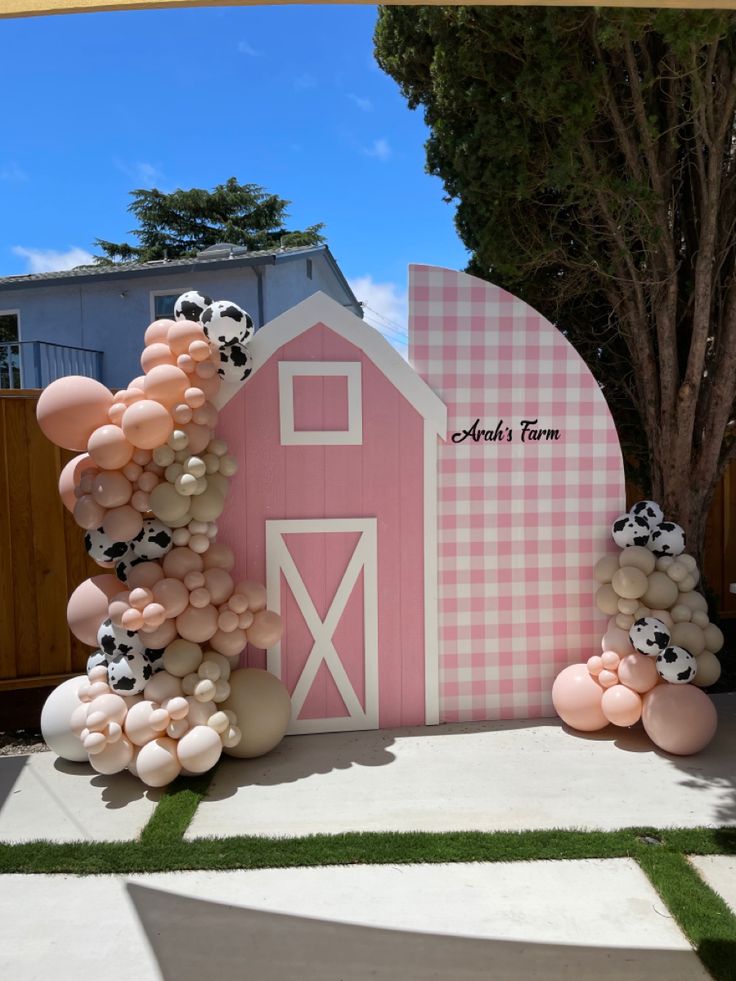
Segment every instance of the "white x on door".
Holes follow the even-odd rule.
[[[301,733],[378,728],[379,718],[378,659],[377,546],[377,522],[375,518],[345,519],[302,519],[266,521],[266,548],[268,607],[281,613],[281,575],[292,594],[314,642],[303,669],[292,692],[292,718],[289,733]],[[359,532],[359,538],[324,619],[320,618],[304,581],[287,546],[284,535],[322,535]],[[362,570],[363,574],[363,596],[364,706],[360,701],[333,641],[335,632]],[[317,719],[298,719],[320,667],[324,662],[347,709],[347,716]],[[282,679],[282,643],[268,650],[267,665],[269,671]],[[288,635],[282,639],[288,655]]]

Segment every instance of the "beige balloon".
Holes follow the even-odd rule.
[[[677,561],[675,561],[665,570],[670,579],[677,583],[681,583],[689,576],[689,571],[685,565]]]
[[[614,574],[619,569],[619,558],[615,555],[605,555],[595,564],[594,575],[596,580],[602,584],[610,583]]]
[[[603,584],[597,591],[595,597],[595,601],[598,608],[602,613],[612,616],[618,613],[618,596],[611,584]]]
[[[679,593],[677,585],[664,572],[655,571],[648,578],[648,587],[643,596],[643,604],[653,608],[662,608],[667,609],[674,605],[677,601]]]
[[[163,656],[163,664],[166,671],[178,678],[183,678],[192,672],[196,672],[202,662],[203,657],[201,645],[178,637],[166,647]]]
[[[637,568],[647,575],[654,571],[656,562],[655,556],[649,549],[642,546],[631,546],[624,549],[621,553],[619,559],[620,568],[629,567]]]
[[[656,560],[656,569],[663,572],[668,570],[675,560],[673,556],[662,556]]]
[[[634,615],[640,606],[638,599],[631,599],[619,598],[618,607],[619,612],[626,615]]]
[[[685,565],[689,572],[696,573],[697,571],[697,563],[694,557],[686,553],[683,553],[677,557],[677,561],[680,563]]]
[[[615,625],[622,629],[629,630],[635,621],[633,615],[619,613],[615,618]]]
[[[677,600],[678,604],[688,606],[694,612],[699,610],[704,612],[708,612],[708,606],[707,602],[702,594],[693,590],[681,592]]]
[[[627,566],[621,568],[614,574],[611,585],[614,590],[619,597],[627,599],[639,599],[649,590],[649,581],[647,575],[640,569],[634,566]]]
[[[720,651],[723,647],[725,640],[723,633],[715,624],[710,623],[704,628],[705,646],[707,650],[716,653]]]
[[[170,526],[172,521],[176,521],[188,514],[190,506],[190,499],[180,495],[172,485],[166,482],[162,482],[151,491],[149,500],[151,509],[157,518]]]
[[[706,642],[704,632],[697,624],[690,622],[679,622],[674,624],[671,630],[671,645],[683,647],[697,658],[706,649]]]
[[[708,614],[702,611],[696,611],[692,613],[692,622],[696,624],[704,630],[709,624],[709,619]]]
[[[272,750],[282,739],[288,726],[291,714],[291,702],[287,689],[281,681],[269,672],[261,669],[247,668],[233,671],[230,678],[231,693],[229,698],[218,707],[222,710],[235,712],[241,732],[240,741],[234,746],[225,748],[224,753],[240,758],[251,758],[260,756]]]
[[[693,612],[691,608],[683,604],[678,603],[669,611],[673,622],[675,623],[682,622],[688,622],[692,620]]]
[[[703,688],[708,687],[719,680],[721,673],[721,665],[719,660],[713,652],[706,650],[698,656],[696,660],[697,666],[696,674],[693,683],[699,687]]]
[[[684,592],[688,592],[694,590],[697,583],[695,576],[689,573],[679,582],[679,588]]]

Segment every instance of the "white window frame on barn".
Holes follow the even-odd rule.
[[[278,366],[279,377],[280,434],[281,446],[298,445],[324,446],[331,445],[363,445],[362,408],[362,366],[360,362],[281,361]],[[348,427],[344,430],[295,430],[293,381],[295,377],[313,377],[345,377],[347,382]]]

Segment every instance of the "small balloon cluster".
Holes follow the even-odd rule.
[[[214,766],[223,750],[247,756],[233,684],[239,662],[247,643],[265,649],[280,640],[281,617],[266,608],[266,590],[260,583],[233,581],[234,552],[217,539],[217,525],[236,463],[214,431],[219,417],[213,401],[222,382],[243,381],[251,372],[251,356],[246,347],[254,331],[250,316],[235,304],[188,291],[176,301],[173,320],[158,319],[147,328],[141,362],[144,374],[114,395],[96,380],[73,375],[48,385],[38,401],[37,417],[44,434],[59,447],[84,451],[65,466],[58,485],[62,501],[84,530],[87,553],[101,566],[115,572],[86,579],[71,595],[66,613],[71,631],[81,642],[95,648],[87,662],[87,678],[75,685],[68,722],[70,740],[46,738],[63,756],[88,760],[96,771],[109,774],[128,768],[150,786],[165,786],[181,772],[202,773]],[[53,715],[53,692],[43,712],[49,720]]]
[[[599,584],[595,599],[598,609],[610,617],[601,645],[602,654],[590,656],[586,664],[571,665],[559,674],[551,691],[555,710],[568,725],[581,731],[596,731],[611,723],[628,728],[641,720],[652,741],[664,751],[686,755],[704,748],[716,732],[717,719],[712,701],[699,689],[717,682],[721,669],[717,654],[725,643],[721,630],[709,620],[706,600],[695,588],[701,576],[694,558],[685,553],[685,535],[680,525],[665,520],[661,507],[653,501],[640,501],[612,523],[612,536],[621,553],[604,555],[595,566],[595,577]]]

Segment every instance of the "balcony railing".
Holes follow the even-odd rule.
[[[58,378],[68,375],[81,375],[101,380],[103,352],[99,351],[41,341],[0,342],[0,389],[42,388]]]

